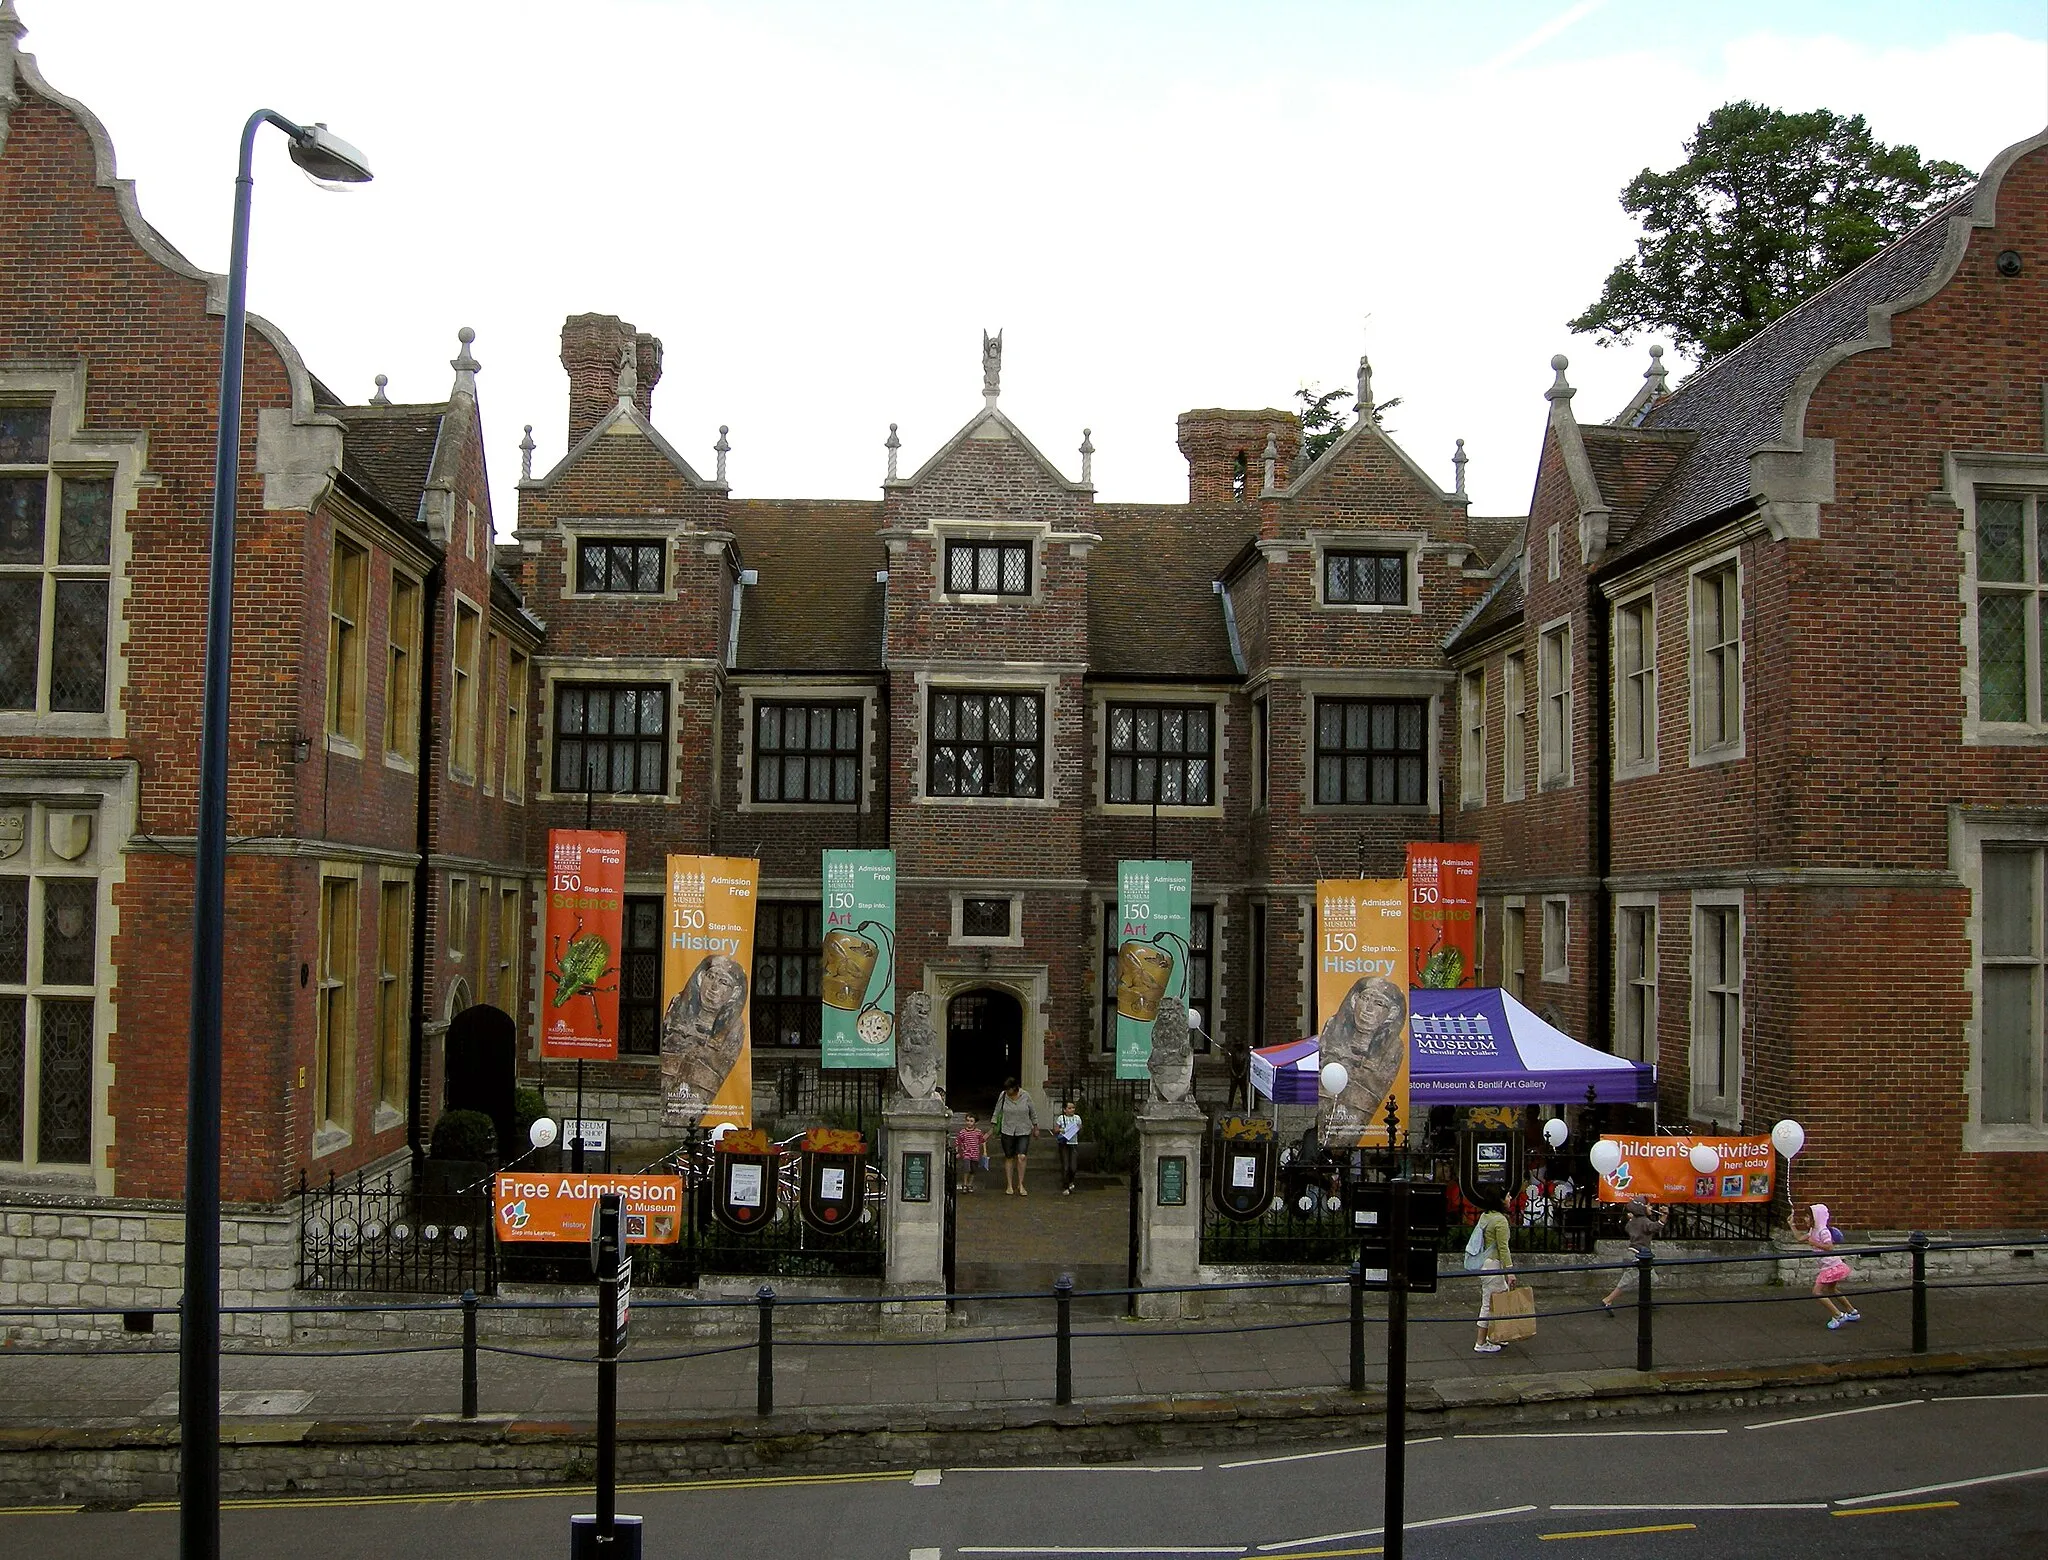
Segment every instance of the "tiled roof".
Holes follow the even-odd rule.
[[[1689,377],[1672,395],[1649,408],[1640,425],[1649,430],[1690,430],[1697,441],[1663,492],[1612,557],[1642,552],[1694,521],[1727,509],[1751,497],[1748,457],[1779,436],[1784,405],[1801,372],[1821,354],[1863,333],[1870,307],[1903,297],[1924,282],[1943,252],[1950,216],[1970,200],[1967,194],[1851,272],[1784,315],[1748,341]]]
[[[1610,511],[1609,547],[1619,547],[1656,500],[1696,440],[1691,430],[1657,430],[1591,425],[1580,430],[1599,490]]]
[[[1474,515],[1467,518],[1468,534],[1479,555],[1476,566],[1490,567],[1508,550],[1518,545],[1526,527],[1526,516],[1491,517]]]
[[[344,423],[343,474],[370,491],[403,522],[417,520],[446,404],[395,405],[334,407],[328,410]]]
[[[744,589],[736,669],[795,672],[878,672],[880,668],[884,588],[874,577],[888,562],[877,534],[884,523],[879,501],[790,500],[733,500],[728,511],[744,567],[757,571],[759,583]]]
[[[1096,503],[1091,514],[1103,541],[1089,559],[1089,670],[1094,677],[1200,677],[1230,680],[1238,677],[1223,610],[1212,584],[1256,532],[1256,515],[1236,507]]]
[[[1446,649],[1454,655],[1464,647],[1481,642],[1498,631],[1520,621],[1523,613],[1522,575],[1517,552],[1500,560],[1501,572],[1468,617],[1446,640]]]

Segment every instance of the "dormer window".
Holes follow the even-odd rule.
[[[1004,542],[969,540],[949,540],[946,544],[946,590],[953,594],[1027,596],[1031,594],[1031,544],[1027,542]]]
[[[578,543],[577,592],[588,594],[661,594],[664,590],[665,543],[661,541],[583,539]]]
[[[1401,551],[1328,551],[1323,554],[1325,604],[1388,606],[1400,607],[1408,605],[1408,555]]]

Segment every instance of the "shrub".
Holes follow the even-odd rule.
[[[490,1117],[480,1111],[453,1110],[444,1113],[435,1124],[431,1136],[429,1153],[432,1159],[480,1162],[494,1161],[497,1155],[495,1127]]]
[[[1096,1105],[1084,1117],[1084,1132],[1096,1143],[1096,1169],[1107,1174],[1129,1171],[1138,1161],[1138,1132],[1135,1114],[1128,1107],[1112,1104]]]
[[[515,1091],[515,1118],[517,1143],[513,1146],[523,1151],[529,1141],[529,1130],[533,1122],[549,1114],[545,1099],[541,1091],[535,1088],[521,1087]]]

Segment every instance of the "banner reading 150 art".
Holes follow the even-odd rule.
[[[821,1066],[825,1068],[888,1068],[895,1064],[895,864],[892,850],[828,850],[823,853],[823,906]]]
[[[1187,1001],[1187,967],[1191,926],[1192,863],[1177,861],[1120,861],[1114,937],[1116,948],[1116,1033],[1115,1076],[1120,1079],[1147,1078],[1153,1028],[1161,1001],[1169,995]]]
[[[1479,848],[1476,844],[1412,843],[1407,846],[1410,928],[1409,976],[1412,987],[1461,988],[1477,985],[1476,919]]]
[[[661,1029],[661,1067],[664,1126],[750,1125],[752,1086],[748,1008],[760,863],[752,859],[669,855],[663,936],[663,1017]]]
[[[1324,1146],[1342,1148],[1385,1145],[1387,1100],[1395,1100],[1404,1133],[1408,1122],[1409,1057],[1408,1016],[1409,900],[1407,880],[1325,880],[1317,883],[1316,948],[1317,1011],[1321,1018],[1319,1066],[1341,1063],[1349,1078],[1336,1098],[1324,1097],[1320,1126]]]
[[[549,830],[548,878],[545,914],[546,994],[541,1029],[542,1056],[549,1058],[615,1059],[618,1053],[618,994],[625,872],[625,835],[609,831]]]

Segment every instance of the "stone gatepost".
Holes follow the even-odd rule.
[[[937,1053],[927,994],[909,993],[900,1004],[897,1073],[898,1089],[882,1112],[889,1196],[885,1208],[885,1291],[894,1294],[938,1294],[945,1289],[944,1256],[948,1135],[952,1118],[948,1107],[936,1095]],[[943,1301],[924,1302],[885,1300],[881,1311],[884,1329],[896,1331],[942,1331],[948,1315]]]
[[[1140,1217],[1139,1284],[1149,1290],[1158,1286],[1194,1284],[1199,1281],[1201,1228],[1203,1223],[1202,1150],[1208,1124],[1205,1113],[1192,1100],[1166,1101],[1155,1098],[1147,1103],[1137,1118],[1140,1150]],[[1143,1317],[1172,1318],[1200,1315],[1199,1296],[1181,1293],[1140,1294],[1137,1311]]]

